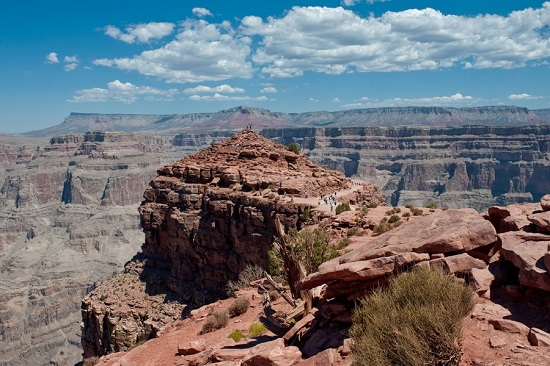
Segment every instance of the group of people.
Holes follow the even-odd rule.
[[[331,195],[325,194],[321,195],[318,204],[320,205],[323,203],[327,205],[330,205],[330,211],[332,212],[336,206],[337,205],[336,198],[336,192],[333,194],[329,194]]]

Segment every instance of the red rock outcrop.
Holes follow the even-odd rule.
[[[225,295],[227,282],[238,278],[239,273],[249,265],[267,266],[267,252],[271,249],[276,232],[274,226],[277,218],[287,227],[301,227],[305,216],[312,216],[320,195],[340,191],[347,192],[338,198],[340,203],[348,200],[355,204],[384,203],[384,196],[373,184],[355,185],[341,173],[315,165],[303,155],[294,153],[287,148],[258,135],[249,128],[240,133],[197,153],[160,168],[144,194],[144,200],[139,209],[145,240],[142,250],[143,267],[138,269],[140,278],[147,283],[146,293],[169,292],[172,299],[202,304]],[[101,308],[101,298],[93,293],[83,301],[82,310],[84,325],[82,341],[86,357],[127,349],[129,336],[120,340],[106,330],[119,328],[117,322],[128,322],[124,316],[113,316],[111,311],[96,311]],[[149,317],[142,317],[142,324],[135,331],[142,339],[155,335],[144,321]],[[96,324],[110,324],[102,328]],[[310,215],[303,214],[310,209]]]

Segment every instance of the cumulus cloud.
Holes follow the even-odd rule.
[[[139,43],[149,43],[151,40],[160,39],[172,33],[176,24],[165,22],[150,22],[152,23],[147,23],[132,25],[125,28],[125,32],[114,26],[110,25],[106,26],[104,29],[105,34],[113,38],[130,44],[138,42]]]
[[[229,94],[240,93],[244,93],[245,90],[241,88],[236,88],[229,86],[231,85],[224,84],[214,87],[210,87],[202,85],[192,88],[185,89],[184,92],[186,94],[193,94],[224,93]]]
[[[192,9],[192,13],[196,16],[201,17],[212,16],[212,14],[208,9],[200,7],[196,7]]]
[[[471,105],[479,100],[469,95],[462,95],[461,93],[457,93],[450,96],[441,96],[418,98],[393,98],[380,101],[379,100],[366,97],[361,98],[354,103],[346,104],[345,107],[383,107],[416,106],[440,106],[463,105]]]
[[[268,86],[263,88],[259,91],[262,93],[277,93],[278,91],[275,87],[271,86]]]
[[[66,63],[79,63],[78,57],[76,56],[65,56],[63,61]]]
[[[443,69],[452,67],[477,68],[511,68],[522,67],[534,62],[542,62],[550,57],[550,37],[545,36],[541,29],[547,29],[550,23],[550,2],[545,2],[540,9],[529,8],[513,12],[506,16],[494,15],[461,16],[444,14],[431,8],[413,9],[397,12],[387,12],[378,17],[372,15],[365,19],[345,8],[311,7],[294,7],[281,18],[269,17],[265,20],[256,16],[247,16],[241,20],[241,33],[254,37],[261,36],[261,40],[252,60],[262,67],[262,72],[272,77],[286,77],[301,76],[306,70],[330,74],[341,74],[347,72],[382,72]]]
[[[140,99],[148,101],[173,101],[173,97],[178,93],[177,89],[162,90],[147,86],[137,86],[128,82],[124,83],[116,80],[107,84],[107,88],[99,88],[85,89],[75,92],[76,95],[67,101],[76,103],[87,102],[107,102],[112,101],[121,102],[126,104],[130,104]]]
[[[233,78],[251,78],[253,70],[252,65],[247,59],[250,53],[251,38],[239,35],[231,26],[229,22],[224,22],[220,24],[211,24],[203,20],[188,20],[181,23],[181,28],[175,39],[160,48],[145,51],[140,54],[130,58],[100,59],[94,61],[94,65],[113,67],[123,70],[134,70],[144,75],[153,76],[163,79],[170,83],[186,83],[223,80]]]
[[[78,64],[76,63],[68,63],[63,66],[64,70],[68,72],[73,71],[78,67]]]
[[[224,95],[217,93],[205,96],[195,95],[190,96],[189,99],[195,101],[268,101],[269,99],[265,96],[256,97],[244,96],[230,96]]]
[[[542,97],[540,96],[534,96],[524,93],[520,94],[512,94],[508,96],[508,99],[511,100],[529,100],[542,99]]]
[[[53,64],[58,63],[60,62],[57,56],[57,53],[55,52],[50,52],[46,57],[46,61],[49,63]]]

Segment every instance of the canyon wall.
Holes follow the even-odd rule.
[[[284,144],[294,142],[299,144],[307,156],[316,163],[342,171],[348,176],[354,176],[374,181],[385,193],[389,204],[395,205],[412,204],[422,206],[435,201],[439,206],[452,208],[471,207],[481,211],[492,205],[505,205],[516,202],[537,201],[550,190],[550,131],[550,126],[505,127],[501,126],[464,126],[460,127],[367,127],[264,129],[261,134]]]
[[[60,136],[49,141],[15,137],[0,138],[0,269],[0,365],[69,365],[81,361],[80,328],[80,300],[106,278],[120,271],[125,263],[138,251],[144,240],[137,210],[147,183],[156,175],[156,168],[181,157],[181,152],[172,150],[171,145],[164,140],[118,133],[91,133]]]

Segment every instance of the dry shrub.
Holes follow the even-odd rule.
[[[252,265],[247,267],[240,273],[237,281],[230,280],[227,284],[227,295],[232,297],[235,293],[237,291],[244,288],[249,287],[251,282],[255,281],[264,277],[264,270],[260,267],[256,265]]]
[[[242,297],[237,299],[229,306],[228,311],[229,317],[232,318],[243,314],[246,313],[250,305],[250,303],[248,299],[244,297]]]
[[[360,302],[353,315],[353,323],[350,333],[354,341],[352,352],[355,366],[388,365],[419,366],[430,365],[458,365],[461,357],[461,349],[460,345],[462,320],[472,309],[474,302],[473,292],[458,282],[450,275],[426,269],[418,269],[400,275],[392,280],[387,289],[377,291]]]
[[[222,310],[224,311],[219,311],[215,312],[207,317],[202,329],[199,334],[203,334],[211,332],[215,330],[224,328],[228,324],[229,318],[229,314],[227,310]]]

